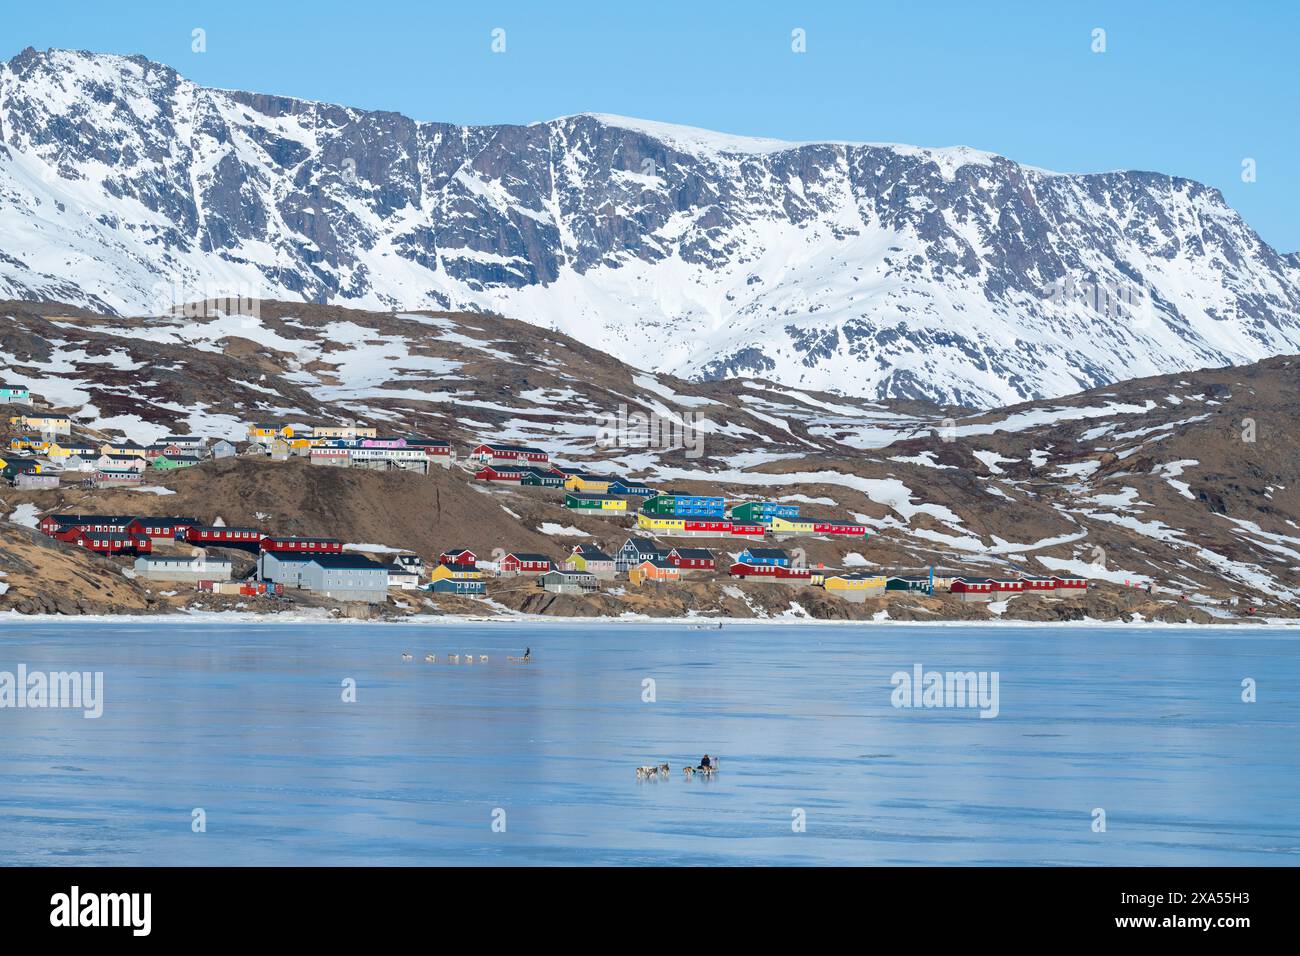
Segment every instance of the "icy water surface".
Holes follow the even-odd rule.
[[[681,625],[588,624],[318,625],[152,621],[31,623],[0,621],[0,669],[103,671],[105,712],[96,720],[70,710],[0,709],[0,862],[14,864],[1033,864],[1300,864],[1300,636],[1266,628],[1209,630],[735,625],[708,632]],[[890,676],[920,663],[926,670],[998,672],[999,716],[983,720],[976,709],[895,709]],[[707,752],[723,757],[715,778],[683,780],[680,767]],[[667,761],[671,778],[637,782],[636,766]],[[489,655],[488,663],[444,664],[449,651]],[[506,662],[530,644],[536,662],[521,667]],[[1245,677],[1258,684],[1258,703],[1241,702]],[[205,811],[207,832],[191,832],[193,808]],[[356,680],[356,702],[341,700],[346,677]],[[1105,832],[1094,832],[1094,808],[1105,810]]]

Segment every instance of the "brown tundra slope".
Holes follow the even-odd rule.
[[[569,338],[487,314],[396,315],[262,302],[260,316],[109,318],[51,305],[0,304],[0,376],[31,383],[36,406],[67,409],[87,436],[127,435],[144,441],[175,430],[239,439],[244,421],[364,420],[388,431],[448,438],[462,451],[482,438],[540,444],[560,460],[683,490],[798,501],[806,514],[857,518],[873,529],[868,542],[801,538],[783,542],[816,566],[893,572],[1082,574],[1101,585],[1082,599],[1017,598],[993,611],[941,599],[899,598],[853,606],[817,591],[712,580],[643,592],[622,585],[590,598],[554,597],[521,582],[496,582],[489,603],[461,601],[454,609],[490,612],[498,606],[555,614],[808,614],[820,617],[1017,617],[1047,619],[1087,616],[1206,620],[1241,616],[1249,606],[1268,616],[1294,616],[1300,606],[1300,453],[1296,436],[1300,359],[1281,357],[1248,366],[1157,377],[989,412],[869,402],[746,379],[693,383],[634,370]],[[480,484],[462,467],[428,477],[345,471],[241,458],[151,480],[175,493],[2,490],[4,517],[71,509],[186,514],[418,551],[428,559],[445,547],[539,551],[559,558],[580,540],[617,548],[631,531],[632,518],[583,518],[563,509],[561,492]],[[606,425],[635,411],[664,417],[689,447],[644,447],[637,433],[611,436]],[[721,564],[743,546],[731,540],[684,541],[716,549]],[[0,607],[16,606],[25,588],[12,575]],[[5,534],[11,558],[31,547]]]

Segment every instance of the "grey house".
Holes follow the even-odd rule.
[[[312,555],[302,569],[300,579],[302,588],[342,601],[362,601],[380,604],[388,599],[389,566],[360,556],[338,554]]]
[[[583,594],[596,591],[599,587],[598,580],[595,575],[587,572],[553,570],[538,576],[539,585],[547,592],[569,594]]]

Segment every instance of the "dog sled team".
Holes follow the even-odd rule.
[[[445,656],[446,662],[454,664],[462,663],[470,664],[474,663],[476,657],[472,654],[450,654]],[[437,654],[429,653],[424,656],[424,662],[429,663],[437,663]],[[410,662],[414,659],[412,654],[408,651],[404,651],[401,656],[402,662]],[[481,663],[487,663],[489,659],[488,655],[478,655],[477,660]]]
[[[717,771],[719,758],[705,754],[702,758],[699,765],[695,767],[689,766],[683,767],[683,776],[689,778],[698,773],[706,776],[710,776]],[[670,767],[668,763],[664,763],[657,765],[640,766],[636,770],[636,780],[645,780],[659,777],[668,778],[670,774]]]

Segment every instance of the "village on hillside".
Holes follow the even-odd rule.
[[[274,461],[305,459],[313,466],[429,474],[432,466],[455,471],[467,482],[512,484],[551,490],[566,510],[625,525],[629,536],[613,555],[594,543],[572,545],[564,555],[512,550],[507,540],[484,556],[450,542],[436,557],[397,551],[382,561],[358,552],[379,548],[318,535],[288,535],[268,527],[229,526],[218,516],[154,516],[134,514],[43,514],[35,527],[54,540],[104,556],[130,560],[130,576],[149,581],[188,584],[199,592],[273,598],[297,591],[340,602],[384,603],[395,589],[486,599],[489,580],[535,579],[537,588],[557,594],[588,595],[619,581],[638,588],[702,579],[748,580],[793,588],[813,588],[852,603],[897,592],[947,594],[960,601],[988,602],[1027,592],[1084,592],[1089,582],[1078,576],[974,576],[931,570],[891,573],[808,564],[801,549],[780,546],[802,538],[868,539],[864,523],[831,516],[803,514],[799,503],[771,500],[739,500],[656,487],[629,477],[599,474],[553,462],[545,449],[493,442],[477,443],[461,460],[450,442],[423,437],[381,435],[376,427],[359,424],[249,423],[243,438],[172,435],[150,443],[74,438],[72,420],[65,415],[23,408],[5,417],[14,435],[0,460],[0,475],[18,490],[49,490],[71,485],[88,489],[147,488],[150,476],[236,456]],[[25,388],[0,385],[0,400],[14,405],[30,400]]]

